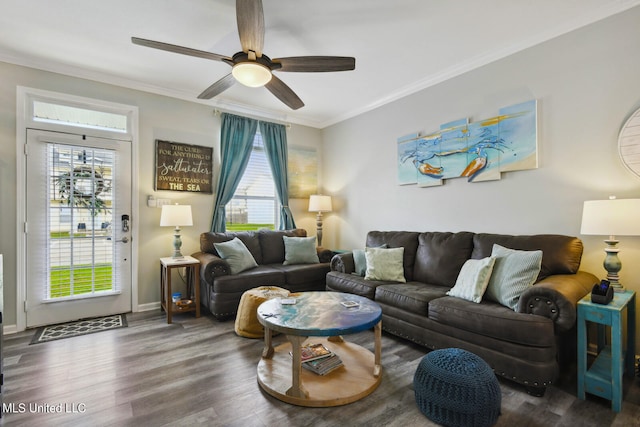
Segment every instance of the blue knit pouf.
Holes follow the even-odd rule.
[[[497,378],[488,364],[475,354],[458,348],[449,348],[429,352],[420,362],[414,376],[414,387],[416,402],[422,413],[431,420],[445,426],[490,426],[496,423],[500,414],[501,402],[501,392]]]

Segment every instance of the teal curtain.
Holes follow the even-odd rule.
[[[258,122],[255,120],[226,113],[221,114],[221,139],[220,143],[221,157],[220,173],[217,186],[211,230],[213,232],[222,232],[226,231],[225,221],[226,217],[226,206],[231,200],[247,166],[250,157],[257,128]]]
[[[267,158],[269,162],[273,177],[276,190],[280,203],[280,216],[279,229],[281,230],[297,228],[289,205],[288,178],[288,159],[286,130],[284,125],[260,121],[260,128]]]

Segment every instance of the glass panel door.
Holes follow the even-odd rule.
[[[131,204],[130,161],[130,146],[128,142],[41,131],[28,130],[28,147],[27,170],[28,174],[27,215],[27,326],[56,323],[83,318],[131,311],[130,292],[131,271],[128,216]]]

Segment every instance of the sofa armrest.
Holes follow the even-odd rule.
[[[564,332],[569,330],[575,325],[577,317],[577,302],[590,292],[594,284],[600,281],[593,274],[579,270],[576,274],[553,275],[541,280],[522,294],[518,303],[517,312],[533,314],[544,316],[553,319],[557,332]]]
[[[228,262],[212,254],[204,252],[198,252],[190,255],[199,260],[201,264],[200,269],[200,280],[211,286],[215,277],[229,275],[231,272]]]
[[[331,250],[320,247],[317,247],[317,253],[320,263],[326,263],[330,262],[332,257],[334,253]]]
[[[355,267],[354,260],[352,251],[343,253],[335,254],[331,259],[331,266],[330,264],[331,271],[350,274],[355,272]]]

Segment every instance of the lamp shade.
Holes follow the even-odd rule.
[[[193,226],[191,206],[189,205],[180,205],[176,204],[174,205],[163,205],[161,215],[160,226]]]
[[[332,204],[330,196],[322,195],[311,195],[309,201],[309,212],[332,212]]]
[[[640,235],[640,199],[611,199],[607,200],[584,201],[581,230],[581,234],[586,235],[634,236]]]

